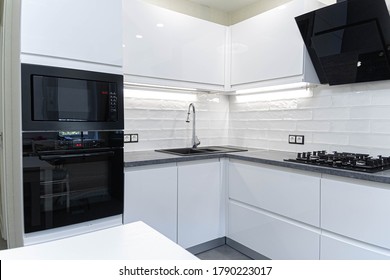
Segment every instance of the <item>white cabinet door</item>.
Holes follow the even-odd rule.
[[[225,49],[227,27],[169,10],[137,0],[123,0],[124,31],[123,35],[124,45],[124,66],[125,80],[129,82],[148,83],[170,86],[183,86],[187,83],[200,84],[199,88],[223,89],[224,83]]]
[[[178,169],[178,244],[185,248],[189,248],[199,244],[225,236],[223,216],[225,207],[225,202],[222,189],[221,178],[221,166],[219,160],[212,160],[208,161],[201,161],[179,164]]]
[[[296,259],[305,260],[312,260],[319,259],[320,230],[311,227],[307,227],[290,221],[245,205],[230,201],[229,204],[228,237],[233,240],[271,259],[288,260]]]
[[[319,227],[320,207],[320,175],[313,173],[312,175],[302,174],[297,171],[283,169],[257,164],[252,164],[236,161],[229,161],[229,198],[236,200],[288,217],[314,226]]]
[[[351,182],[337,178],[337,180],[323,178],[321,182],[321,227],[326,230],[358,240],[385,248],[390,249],[390,224],[389,220],[390,206],[390,190],[388,186],[377,183],[358,181]]]
[[[331,236],[328,236],[324,233],[321,237],[320,255],[320,259],[333,260],[390,260],[390,250],[386,250],[369,246],[365,243],[358,242],[354,240],[345,238],[339,238]]]
[[[81,1],[77,0],[34,0],[32,1],[22,1],[21,44],[22,62],[40,64],[58,63],[57,59],[69,59],[76,65],[81,62],[90,62],[100,64],[104,66],[122,67],[122,22],[121,18],[122,10],[122,5],[121,0],[85,0]],[[71,62],[63,62],[64,65],[52,65],[55,66],[70,66]]]
[[[173,165],[169,165],[127,168],[125,172],[124,224],[136,221],[142,221],[149,225],[175,242],[177,242],[177,168],[174,163]]]
[[[307,55],[301,35],[295,21],[295,17],[305,12],[305,0],[296,0],[231,26],[232,53],[231,60],[231,84],[233,89],[238,89],[248,87],[253,83],[266,82],[279,84],[282,83],[279,79],[284,78],[289,82],[300,82],[304,81],[313,82],[319,82],[311,62]]]

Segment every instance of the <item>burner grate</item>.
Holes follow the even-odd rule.
[[[318,166],[330,167],[339,169],[343,169],[357,171],[369,173],[373,173],[390,169],[390,157],[384,157],[380,155],[375,158],[367,154],[352,153],[346,152],[338,152],[328,153],[325,151],[314,151],[312,152],[305,152],[297,153],[297,157],[294,159],[285,159],[285,161]]]

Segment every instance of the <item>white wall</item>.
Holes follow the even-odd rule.
[[[290,151],[310,151],[314,150],[345,151],[368,153],[374,156],[381,154],[390,156],[390,81],[338,86],[321,86],[315,89],[312,97],[300,99],[281,100],[277,101],[239,103],[236,97],[230,97],[230,119],[229,144],[259,148]],[[288,134],[297,134],[305,136],[305,145],[288,145]]]
[[[125,91],[125,133],[139,133],[139,143],[131,143],[125,144],[125,151],[150,150],[162,148],[179,147],[191,147],[192,125],[192,112],[190,118],[191,122],[186,124],[187,113],[189,104],[193,102],[196,108],[196,130],[202,146],[211,145],[221,145],[228,144],[228,114],[229,108],[228,97],[222,95],[201,93],[195,94],[186,94],[162,92],[155,92],[151,94],[146,92],[132,90],[130,94],[141,94],[141,97],[133,96],[129,96],[129,91]]]

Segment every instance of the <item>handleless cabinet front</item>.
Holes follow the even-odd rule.
[[[185,86],[192,83],[196,88],[196,84],[203,84],[200,88],[223,89],[224,83],[225,47],[227,27],[166,9],[138,0],[124,1],[123,12],[123,20],[124,30],[123,34],[124,46],[124,72],[126,81],[171,86]]]
[[[122,0],[85,0],[81,1],[75,0],[36,0],[32,1],[22,1],[21,42],[22,63],[41,64],[71,68],[86,68],[85,62],[94,64],[95,69],[86,69],[84,70],[108,69],[122,67]]]
[[[144,222],[177,243],[177,168],[175,164],[167,164],[167,165],[129,168],[125,169],[125,182],[124,224],[142,220]]]
[[[223,188],[221,182],[221,167],[220,160],[212,160],[184,163],[178,164],[178,244],[185,248],[189,248],[225,236],[223,218],[225,201],[223,195]]]

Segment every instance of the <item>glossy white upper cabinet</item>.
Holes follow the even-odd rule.
[[[157,85],[190,87],[213,90],[224,90],[225,55],[227,27],[169,10],[137,0],[123,0],[123,13],[124,67],[125,81],[129,82],[153,84]]]
[[[297,82],[307,82],[318,83],[318,78],[308,55],[298,28],[295,21],[295,17],[309,11],[324,5],[316,1],[296,0],[283,5],[231,26],[231,41],[232,45],[231,56],[231,82],[232,90],[255,87],[281,84]]]
[[[122,0],[54,0],[22,0],[21,40],[21,62],[26,63],[41,64],[48,65],[118,73],[122,72]]]

